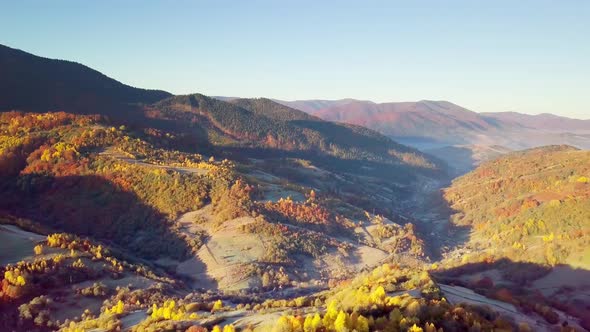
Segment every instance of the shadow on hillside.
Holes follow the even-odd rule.
[[[372,151],[385,151],[392,146],[387,145],[388,139],[380,134],[374,133],[363,127],[327,121],[307,120],[295,120],[289,122],[301,128],[305,128],[317,131],[321,133],[325,136],[329,143],[336,143],[343,146],[350,147],[358,147]],[[375,144],[375,139],[379,139],[385,144],[379,145]],[[359,131],[363,131],[366,134],[374,134],[370,136],[360,134]],[[405,148],[409,151],[412,151],[408,148]],[[397,143],[395,147],[399,147]]]
[[[401,184],[408,184],[414,180],[417,174],[436,176],[445,176],[440,170],[429,169],[416,166],[416,167],[406,164],[394,164],[377,161],[354,159],[346,159],[328,155],[320,151],[293,151],[269,148],[249,147],[219,147],[218,152],[227,157],[231,157],[239,161],[246,161],[251,158],[264,160],[286,158],[310,160],[317,166],[325,169],[331,171],[376,177],[381,177],[387,180],[395,181]]]
[[[452,208],[444,197],[442,187],[448,186],[449,182],[441,181],[440,188],[433,188],[417,194],[411,204],[405,207],[405,213],[413,217],[412,221],[415,225],[420,238],[424,239],[428,255],[432,260],[436,261],[443,258],[444,253],[451,252],[469,242],[472,227],[468,225],[456,225],[451,220],[451,216],[458,212]]]
[[[486,262],[466,263],[466,264],[436,272],[435,275],[443,280],[452,281],[461,276],[470,275],[482,272],[494,270],[500,272],[501,279],[512,282],[521,286],[526,286],[537,280],[546,276],[554,269],[554,267],[528,262],[515,262],[507,258],[503,258],[492,262]],[[564,265],[572,271],[586,273],[590,281],[590,271],[578,269],[574,269],[568,266]]]
[[[342,159],[311,152],[289,151],[271,149],[236,147],[229,147],[219,152],[224,152],[223,156],[247,164],[252,164],[264,171],[288,180],[289,183],[315,188],[323,193],[324,197],[335,196],[344,201],[375,213],[390,216],[398,211],[402,202],[412,196],[412,188],[421,173],[411,167],[368,161]],[[264,163],[256,162],[252,163],[252,159],[264,160]],[[306,161],[312,161],[309,165]]]
[[[129,104],[113,105],[108,111],[103,112],[112,123],[117,126],[123,124],[129,128],[148,135],[151,143],[157,147],[172,148],[183,152],[209,154],[212,149],[207,132],[195,121],[194,114],[190,113],[180,113],[178,118],[169,118],[160,110],[155,109],[148,106]],[[168,133],[174,133],[170,136],[155,136],[152,131],[145,129],[156,129]]]
[[[423,189],[423,195],[415,194],[416,190],[422,190],[411,185],[422,175],[429,174],[445,185],[451,180],[445,174],[419,171],[407,165],[395,165],[371,161],[350,160],[303,151],[287,151],[274,149],[231,147],[223,150],[234,159],[249,163],[249,158],[264,160],[263,170],[286,179],[293,183],[317,188],[326,195],[334,194],[344,201],[376,214],[386,216],[400,224],[413,223],[419,238],[424,240],[427,255],[434,260],[440,259],[443,253],[465,244],[469,238],[471,227],[454,225],[449,222],[450,216],[457,211],[452,210],[437,188]],[[302,166],[286,159],[301,159],[308,160],[321,169],[337,173],[335,174],[309,174],[311,167]],[[413,217],[409,219],[398,218],[399,213]],[[424,213],[426,206],[431,215]],[[390,203],[385,198],[392,199]]]
[[[169,257],[182,260],[190,255],[191,249],[187,242],[171,229],[166,217],[159,211],[143,202],[135,193],[124,189],[105,178],[93,175],[53,177],[36,174],[26,174],[17,178],[3,179],[4,185],[0,187],[3,199],[0,203],[0,208],[17,217],[26,218],[58,230],[82,236],[87,236],[124,249],[127,253],[147,259],[155,259]]]
[[[580,325],[586,329],[590,329],[590,271],[565,265],[550,266],[527,262],[515,262],[506,258],[490,262],[469,263],[459,266],[432,272],[433,277],[438,283],[465,287],[487,297],[506,302],[512,303],[526,313],[535,312],[554,324],[557,316],[560,324],[568,321],[572,322],[574,317],[581,320]],[[559,317],[549,311],[541,308],[546,305],[563,312],[566,316]]]

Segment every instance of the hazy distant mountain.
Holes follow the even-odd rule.
[[[300,100],[285,102],[287,101],[275,100],[275,101],[290,107],[301,110],[310,114],[314,114],[319,111],[330,107],[344,105],[358,101],[353,99],[341,99],[339,100]]]
[[[590,120],[583,120],[570,118],[546,113],[535,115],[531,115],[514,112],[496,112],[494,113],[481,113],[482,115],[494,118],[507,123],[514,123],[527,128],[561,132],[576,132],[580,131],[585,132],[590,132]]]
[[[387,135],[395,137],[426,137],[450,143],[464,144],[471,142],[471,136],[484,132],[492,131],[502,128],[503,124],[451,103],[442,101],[429,101],[390,103],[377,103],[362,101],[351,101],[347,103],[335,104],[323,109],[316,110],[313,114],[323,119],[351,123],[368,127],[379,131]]]
[[[436,148],[451,145],[500,145],[512,149],[521,149],[550,144],[568,144],[583,148],[590,148],[590,121],[566,118],[551,114],[529,115],[511,112],[501,113],[478,113],[446,101],[429,101],[380,103],[346,99],[335,101],[319,101],[315,100],[290,102],[280,102],[300,109],[326,120],[350,123],[365,126],[397,139],[403,143],[424,149]]]
[[[386,135],[394,137],[419,137],[428,138],[448,143],[463,144],[471,143],[468,137],[478,132],[483,132],[497,129],[500,125],[496,120],[482,116],[452,103],[440,101],[429,101],[390,103],[375,103],[373,102],[346,99],[332,102],[311,100],[307,103],[303,101],[291,102],[282,102],[293,107],[300,109],[327,120],[350,123],[365,126],[379,131]],[[326,107],[319,108],[322,104]]]

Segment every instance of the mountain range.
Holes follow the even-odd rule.
[[[176,96],[162,90],[147,90],[129,86],[112,79],[97,71],[75,62],[43,58],[15,49],[0,45],[0,111],[63,111],[78,114],[100,114],[135,128],[149,127],[164,130],[174,130],[178,139],[197,142],[204,146],[233,146],[274,149],[291,154],[328,155],[348,160],[358,159],[389,164],[407,164],[409,159],[425,165],[435,165],[425,155],[411,148],[401,145],[374,131],[356,125],[331,123],[267,99],[230,99],[223,101],[200,94]]]
[[[545,140],[585,137],[587,122],[547,115],[533,117],[510,113],[479,114],[447,102],[428,101],[380,104],[357,100],[280,102],[265,98],[210,97],[198,93],[179,95],[127,86],[79,63],[40,57],[0,45],[0,331],[254,331],[579,331],[590,328],[590,309],[585,291],[589,288],[590,152],[563,145],[511,151],[538,142],[518,142],[517,134]],[[408,142],[424,151],[397,142]]]
[[[369,101],[350,99],[340,100],[318,100],[276,101],[326,120],[359,125],[373,129],[403,144],[409,145],[443,160],[452,167],[457,174],[463,174],[471,170],[483,161],[492,159],[510,151],[519,150],[554,144],[564,144],[590,150],[590,120],[580,120],[549,114],[531,115],[513,112],[478,113],[447,101],[431,101],[376,103]]]
[[[590,148],[590,120],[577,120],[551,114],[530,115],[513,112],[478,113],[447,101],[430,101],[377,103],[351,99],[333,101],[321,100],[277,101],[326,120],[357,124],[373,129],[407,144],[426,149],[448,145],[467,144],[500,145],[512,149],[520,149],[551,144],[568,144],[582,148]]]

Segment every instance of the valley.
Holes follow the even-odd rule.
[[[372,131],[370,123],[342,123],[323,120],[324,107],[341,107],[355,101],[300,103],[293,107],[309,107],[301,111],[265,98],[213,98],[200,94],[172,95],[162,91],[132,88],[76,63],[46,59],[0,45],[0,65],[14,64],[0,78],[0,87],[5,86],[0,105],[0,329],[31,331],[334,331],[582,331],[589,328],[590,163],[590,153],[565,144],[526,149],[451,140],[453,146],[432,144],[436,137],[421,137],[423,152],[389,138],[395,133]],[[468,110],[460,110],[468,119],[456,117],[457,106],[443,101],[390,106],[396,109],[412,108],[414,113],[433,112],[462,124],[436,127],[467,138],[474,131],[495,131],[503,125]],[[39,79],[20,74],[33,66],[39,66]],[[22,89],[40,97],[31,102],[14,91]],[[407,139],[418,129],[438,135],[436,130],[419,127],[403,132]],[[347,111],[341,111],[337,121],[347,122]],[[412,118],[416,127],[430,122]],[[85,80],[73,80],[66,73],[74,73]],[[373,104],[375,114],[385,111]],[[472,130],[465,135],[465,120]]]

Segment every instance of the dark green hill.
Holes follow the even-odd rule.
[[[129,86],[110,78],[95,70],[78,63],[62,60],[49,59],[30,54],[23,51],[0,45],[0,110],[47,111],[63,111],[75,113],[114,113],[121,104],[138,103],[152,103],[172,95],[164,91],[141,89]]]
[[[303,153],[305,157],[322,156],[351,161],[361,161],[389,165],[404,165],[420,170],[432,171],[442,168],[441,164],[421,152],[394,142],[390,139],[376,132],[359,126],[340,124],[325,121],[266,99],[238,99],[230,102],[226,102],[199,94],[169,97],[150,106],[146,111],[153,117],[190,125],[192,130],[206,134],[211,144],[231,148],[245,148],[275,151],[277,156],[286,152],[293,156],[299,156]]]

